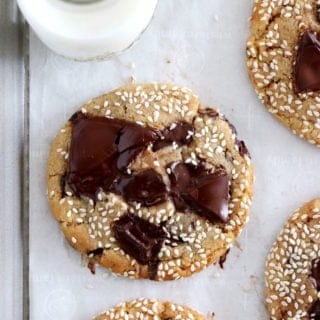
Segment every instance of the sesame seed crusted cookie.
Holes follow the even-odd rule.
[[[144,320],[180,320],[206,320],[213,319],[213,317],[206,317],[195,311],[185,306],[174,304],[170,302],[163,302],[155,300],[145,299],[139,299],[128,302],[125,302],[105,312],[92,320],[110,320],[114,319],[137,320],[139,319]]]
[[[267,307],[272,320],[313,320],[320,319],[320,228],[320,199],[316,199],[304,205],[294,212],[283,228],[267,258],[265,274],[266,280],[266,297]]]
[[[268,111],[300,137],[319,147],[320,143],[320,97],[319,93],[320,87],[320,45],[318,33],[320,32],[319,1],[313,0],[255,0],[251,20],[251,34],[247,43],[247,63],[250,78],[259,97],[266,107]]]
[[[146,84],[122,87],[88,102],[65,124],[53,141],[49,157],[47,173],[49,203],[54,216],[71,246],[89,258],[89,265],[93,271],[95,262],[110,269],[115,273],[133,278],[149,278],[155,280],[171,280],[189,276],[216,262],[228,251],[248,220],[252,194],[253,168],[248,151],[243,141],[238,140],[235,129],[217,110],[205,108],[191,90],[168,84]]]

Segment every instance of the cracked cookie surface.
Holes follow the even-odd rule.
[[[313,320],[320,319],[320,231],[320,199],[316,199],[304,205],[294,212],[281,231],[268,256],[266,264],[265,276],[266,284],[266,300],[269,313],[272,320]]]
[[[147,84],[122,87],[88,102],[65,124],[53,141],[49,157],[47,173],[49,203],[54,216],[71,246],[89,258],[91,267],[97,263],[112,270],[116,274],[137,278],[150,278],[154,280],[171,280],[191,275],[218,261],[228,251],[248,220],[252,195],[253,169],[248,151],[243,141],[239,141],[234,127],[217,110],[205,108],[191,90],[168,84]],[[111,141],[101,140],[104,134]],[[114,168],[110,173],[104,174],[110,167]],[[92,140],[93,132],[96,140]]]
[[[312,0],[255,0],[251,20],[251,34],[247,43],[247,62],[249,75],[259,98],[271,114],[300,137],[319,147],[320,143],[320,84],[319,80],[320,56],[318,41],[314,41],[312,46],[305,47],[305,37],[320,32],[320,26],[318,14],[319,1]]]
[[[163,302],[155,300],[145,299],[139,299],[128,302],[125,302],[109,310],[97,317],[92,320],[108,320],[117,319],[136,320],[140,319],[147,320],[177,320],[181,319],[186,320],[212,320],[214,317],[206,317],[188,307],[175,304],[168,302]]]

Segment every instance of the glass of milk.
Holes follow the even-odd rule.
[[[139,37],[149,24],[155,10],[158,0],[18,0],[18,4],[22,12],[29,23],[41,40],[51,49],[61,55],[77,60],[107,59],[120,52],[130,47]]]

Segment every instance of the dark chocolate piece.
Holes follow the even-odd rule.
[[[217,118],[219,115],[219,113],[214,109],[210,108],[207,108],[199,110],[199,113],[203,115],[206,115],[213,118]]]
[[[298,50],[296,59],[295,72],[295,89],[297,93],[307,92],[312,91],[318,91],[320,88],[320,36],[310,31],[306,31],[301,38]]]
[[[158,267],[159,263],[159,259],[155,259],[155,260],[150,261],[149,265],[148,263],[149,271],[148,269],[149,273],[149,277],[151,280],[155,280],[157,275]]]
[[[225,117],[223,118],[229,126],[233,134],[237,136],[237,134],[238,134],[236,129],[234,125]]]
[[[219,169],[212,173],[210,173],[202,164],[195,166],[179,162],[169,165],[171,172],[169,176],[171,181],[172,195],[173,200],[177,209],[184,211],[192,209],[196,211],[199,215],[203,216],[213,223],[219,221],[226,222],[228,218],[229,180],[225,169]]]
[[[164,185],[161,175],[155,171],[151,169],[142,172],[136,175],[124,176],[117,181],[114,186],[115,191],[123,195],[126,200],[131,201],[135,201],[141,203],[145,206],[152,206],[156,204],[160,203],[166,200],[168,194],[165,183]]]
[[[312,261],[311,273],[311,277],[314,282],[315,286],[319,292],[320,290],[320,259],[317,259]]]
[[[101,189],[108,190],[119,173],[114,162],[118,155],[116,142],[119,132],[122,127],[120,122],[100,117],[78,117],[73,120],[73,127],[71,143],[69,155],[69,163],[68,170],[66,174],[66,181],[76,195],[84,195],[89,197],[95,199],[97,192]]]
[[[91,273],[91,274],[95,275],[96,273],[96,264],[94,260],[95,259],[89,259],[87,266]]]
[[[87,118],[86,117],[86,116],[83,112],[79,111],[75,113],[69,118],[69,121],[73,124],[80,120],[81,119]]]
[[[138,261],[140,264],[149,266],[149,274],[151,279],[154,279],[156,276],[158,264],[159,263],[158,256],[163,243],[166,237],[166,234],[163,228],[149,222],[133,214],[127,214],[115,221],[112,227],[115,237],[122,249],[128,254]]]
[[[241,140],[237,140],[237,142],[236,142],[238,146],[240,155],[243,157],[244,155],[248,155],[249,158],[250,156],[250,154],[246,146],[245,142]]]
[[[92,250],[87,253],[87,254],[89,257],[90,258],[98,256],[101,256],[103,253],[103,248],[99,248]]]
[[[230,251],[230,247],[224,254],[225,255],[222,255],[219,259],[219,265],[221,269],[224,269],[224,265],[227,259],[227,257]]]
[[[310,308],[308,313],[309,313],[310,320],[320,320],[320,301],[319,299],[310,307],[312,308]]]
[[[88,261],[88,265],[87,265],[92,274],[95,274],[96,272],[96,263],[101,257],[103,253],[103,248],[97,248],[97,249],[89,251],[87,254],[89,259]]]
[[[66,184],[66,173],[65,173],[61,176],[60,180],[61,196],[61,197],[65,197],[66,195],[66,190],[65,192]]]
[[[119,155],[117,162],[117,166],[119,170],[125,170],[132,160],[134,160],[139,153],[142,152],[149,143],[157,141],[159,137],[158,133],[154,129],[146,128],[136,124],[127,122],[125,126],[120,131],[117,143],[117,147]]]
[[[99,117],[94,117],[80,116],[78,112],[72,119],[73,127],[71,143],[69,155],[69,163],[65,180],[76,195],[85,195],[95,200],[100,189],[107,192],[111,190],[113,182],[122,175],[124,170],[147,145],[159,138],[158,134],[155,130],[122,120],[118,120]]]
[[[154,151],[157,151],[162,148],[172,144],[174,142],[179,146],[186,145],[190,144],[192,142],[193,138],[194,130],[193,126],[185,122],[175,122],[177,123],[173,123],[170,127],[166,128],[162,131],[162,135],[161,139],[155,142],[153,148]]]

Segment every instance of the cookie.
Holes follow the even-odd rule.
[[[313,320],[320,319],[320,229],[320,199],[316,199],[304,205],[296,211],[292,215],[283,228],[267,258],[265,275],[266,279],[266,300],[269,313],[272,320],[308,320]]]
[[[206,320],[213,319],[213,317],[206,317],[195,311],[185,306],[174,304],[170,302],[163,302],[155,300],[143,299],[139,299],[123,303],[109,310],[97,317],[92,320],[106,320],[119,319],[132,320],[137,319],[146,320],[150,319],[155,320],[176,320],[180,319],[187,320]]]
[[[134,278],[149,278],[155,280],[171,280],[189,276],[215,262],[224,256],[247,222],[252,195],[253,169],[248,151],[243,141],[238,140],[235,129],[217,110],[205,108],[195,94],[188,89],[166,84],[146,84],[123,87],[90,101],[71,117],[53,141],[48,162],[47,176],[49,200],[53,215],[58,222],[66,238],[73,247],[89,258],[89,265],[93,272],[96,262],[116,273]]]
[[[250,78],[259,97],[270,113],[300,137],[319,147],[320,143],[320,47],[319,35],[320,31],[319,1],[313,0],[255,0],[251,20],[251,34],[247,43],[247,63]]]

